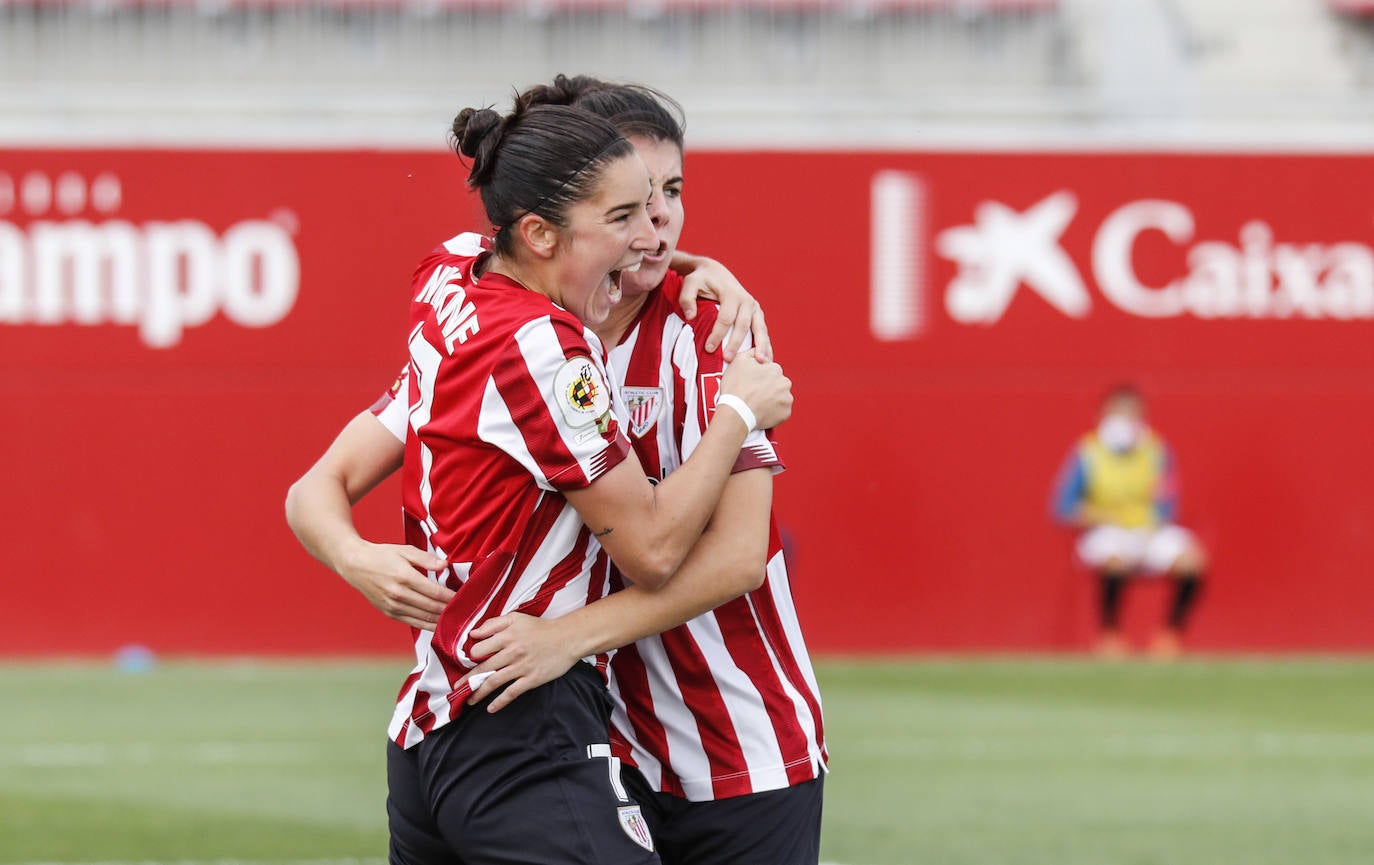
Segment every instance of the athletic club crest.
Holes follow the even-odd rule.
[[[633,841],[646,850],[652,852],[654,848],[653,841],[646,822],[642,815],[640,805],[622,806],[618,808],[619,820],[622,828]]]
[[[638,440],[654,427],[661,413],[664,400],[664,392],[662,388],[624,387],[622,391],[629,413],[631,435]]]

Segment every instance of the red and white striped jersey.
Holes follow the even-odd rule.
[[[449,559],[447,570],[429,575],[456,591],[433,633],[415,630],[416,666],[403,684],[388,735],[405,748],[458,715],[472,691],[470,683],[454,684],[472,666],[470,631],[486,619],[513,611],[555,618],[605,595],[605,575],[592,572],[601,548],[561,492],[586,487],[629,454],[606,373],[600,343],[576,318],[544,297],[496,273],[473,279],[472,268],[483,250],[476,235],[459,235],[425,257],[413,277],[402,492],[406,542]],[[380,409],[379,418],[402,402],[398,398]],[[593,660],[604,670],[605,656]]]
[[[819,690],[799,626],[778,531],[772,521],[765,583],[758,589],[674,629],[620,650],[612,659],[610,685],[614,699],[612,746],[617,756],[638,766],[655,789],[698,802],[782,788],[816,778],[827,762]],[[723,365],[719,352],[706,353],[702,347],[716,319],[716,305],[702,302],[696,320],[686,323],[670,302],[680,291],[680,276],[670,273],[664,285],[648,299],[635,325],[609,354],[612,374],[624,374],[618,385],[628,411],[626,428],[647,474],[657,481],[679,467],[697,445],[714,412]],[[746,442],[734,471],[782,465],[768,436],[756,431]],[[625,583],[611,566],[613,589]]]

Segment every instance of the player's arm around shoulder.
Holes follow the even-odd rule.
[[[791,416],[791,384],[778,364],[760,362],[750,353],[746,353],[720,378],[720,403],[730,408],[718,411],[687,461],[656,487],[649,484],[636,459],[616,466],[585,488],[564,493],[622,571],[634,582],[660,585],[680,567],[714,511],[748,434],[757,428],[772,428]]]
[[[762,586],[767,569],[774,473],[768,468],[754,468],[732,474],[706,529],[697,543],[672,578],[652,592],[654,600],[630,617],[637,620],[634,636],[619,644],[624,645],[651,634],[662,632]],[[633,597],[649,594],[651,590],[644,588],[629,594]]]
[[[505,685],[507,689],[488,706],[494,713],[528,691],[565,673],[578,659],[616,649],[684,623],[762,586],[766,574],[772,495],[772,472],[762,467],[732,474],[708,526],[675,575],[656,587],[637,584],[556,619],[541,619],[513,612],[487,621],[472,632],[477,641],[471,654],[482,661],[469,675],[488,674],[469,702],[476,704]]]
[[[404,445],[368,410],[352,418],[317,461],[289,488],[285,503],[287,521],[307,550],[328,566],[338,540],[347,538],[352,529],[351,517],[346,519],[346,527],[333,518],[342,513],[347,514],[350,508],[378,483],[400,467],[404,454]]]

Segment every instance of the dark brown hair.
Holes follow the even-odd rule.
[[[657,141],[670,141],[683,150],[685,123],[681,106],[665,94],[643,85],[610,83],[590,76],[566,76],[559,73],[551,84],[535,85],[522,92],[516,99],[527,105],[565,105],[584,109],[608,120],[625,136],[639,135]]]
[[[1104,407],[1119,400],[1131,400],[1143,406],[1144,402],[1144,396],[1140,388],[1132,382],[1126,381],[1120,381],[1111,385],[1105,392],[1101,402]]]
[[[511,114],[503,116],[490,108],[464,108],[452,124],[452,141],[455,152],[472,163],[467,185],[478,191],[493,230],[495,249],[505,255],[513,251],[512,238],[506,229],[527,213],[535,213],[557,225],[565,225],[568,206],[590,196],[607,163],[634,152],[632,146],[610,122],[588,111],[564,105],[538,105],[518,100]]]

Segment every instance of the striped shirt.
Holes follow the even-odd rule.
[[[638,766],[655,789],[697,802],[782,788],[813,779],[823,770],[827,759],[819,691],[798,622],[779,534],[771,518],[766,577],[761,587],[683,625],[620,650],[612,659],[610,685],[614,698],[612,747],[617,756]],[[702,347],[718,313],[714,304],[700,303],[697,319],[686,323],[670,301],[680,291],[680,277],[670,272],[666,283],[647,300],[636,323],[610,354],[610,367],[625,376],[618,384],[628,412],[626,428],[647,474],[659,480],[680,466],[697,445],[714,412],[723,365],[719,352],[707,353]],[[756,431],[746,442],[734,471],[782,465],[766,435]],[[625,583],[611,565],[612,589]]]
[[[601,548],[561,492],[587,487],[630,453],[607,380],[600,343],[576,318],[544,297],[496,273],[473,280],[472,269],[482,249],[475,235],[459,235],[423,259],[414,276],[405,406],[399,398],[373,408],[390,427],[404,408],[405,452],[402,487],[406,542],[446,558],[452,564],[431,576],[455,591],[433,633],[415,629],[416,665],[401,688],[388,735],[405,748],[459,715],[475,683],[454,684],[472,666],[470,631],[487,619],[513,611],[554,618],[605,596],[605,575],[592,573]],[[605,671],[606,657],[590,659]]]
[[[771,519],[767,569],[763,586],[679,627],[614,653],[609,682],[615,702],[611,737],[615,756],[637,765],[656,789],[698,802],[782,788],[815,778],[827,761],[819,691],[800,629],[777,525]],[[718,352],[707,354],[702,347],[717,315],[715,304],[700,303],[697,320],[687,324],[669,300],[680,291],[680,277],[670,271],[664,285],[647,300],[636,322],[612,351],[609,371],[624,402],[624,428],[651,480],[659,480],[681,465],[698,443],[714,411],[723,364]],[[395,396],[410,393],[408,369],[371,410],[398,438],[405,439],[408,402]],[[782,466],[776,450],[766,435],[757,431],[748,437],[733,470]],[[602,550],[598,567],[615,589],[625,584]]]

